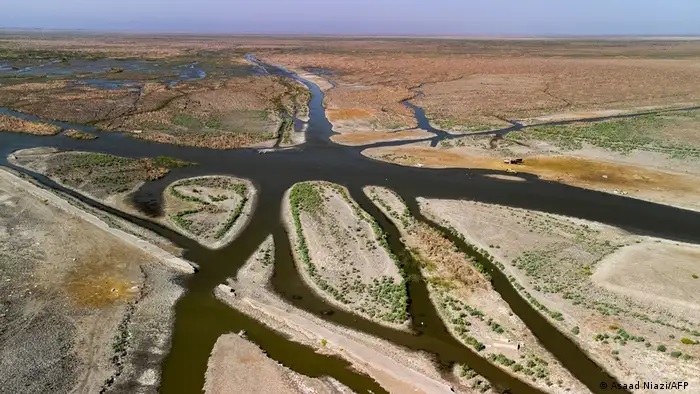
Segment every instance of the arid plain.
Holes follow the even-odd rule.
[[[0,382],[14,392],[319,392],[605,393],[603,385],[649,381],[683,381],[700,390],[700,202],[700,40],[480,40],[409,38],[119,36],[0,34],[0,197]]]

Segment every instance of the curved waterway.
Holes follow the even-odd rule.
[[[5,157],[15,150],[43,146],[106,153],[128,157],[150,157],[165,155],[196,162],[197,166],[174,170],[163,179],[145,184],[134,196],[134,200],[146,213],[159,212],[163,189],[175,179],[208,174],[227,174],[250,179],[259,191],[259,199],[250,223],[231,244],[217,251],[209,250],[182,236],[149,221],[132,217],[60,187],[44,177],[31,173],[39,182],[72,195],[95,207],[109,212],[163,235],[186,250],[185,257],[200,266],[198,273],[182,278],[186,293],[175,306],[176,317],[172,347],[163,367],[161,391],[167,393],[198,393],[202,390],[208,357],[217,338],[224,333],[246,330],[247,336],[275,359],[294,370],[310,376],[331,376],[359,392],[384,392],[373,380],[355,372],[343,360],[317,354],[311,349],[290,341],[215,299],[212,290],[233,276],[268,234],[272,234],[276,245],[275,268],[271,288],[287,301],[326,320],[374,335],[405,347],[430,353],[447,376],[448,368],[455,362],[466,363],[503,392],[534,393],[539,391],[487,362],[450,335],[428,299],[425,284],[401,241],[397,230],[362,193],[363,185],[387,186],[402,195],[415,215],[423,221],[415,202],[415,197],[465,199],[541,211],[592,220],[623,228],[631,232],[700,244],[700,213],[541,180],[535,176],[525,176],[526,182],[510,182],[486,176],[501,172],[485,170],[410,168],[372,160],[360,155],[362,147],[347,147],[334,144],[328,138],[334,133],[323,108],[323,94],[317,86],[285,70],[259,63],[267,72],[297,79],[311,90],[310,113],[306,143],[295,149],[260,155],[254,149],[220,150],[176,146],[133,139],[122,133],[100,133],[100,138],[92,141],[76,140],[64,136],[42,137],[16,133],[0,133],[0,164],[10,166]],[[326,304],[301,280],[293,261],[291,245],[281,222],[280,213],[284,192],[295,183],[308,180],[325,180],[346,186],[360,205],[375,217],[387,233],[390,246],[402,260],[409,274],[410,313],[414,323],[412,333],[390,329]],[[559,332],[522,298],[498,269],[485,263],[493,271],[494,287],[549,351],[593,392],[601,392],[600,383],[615,381],[567,337]],[[482,258],[458,239],[452,239],[463,249],[477,258]],[[88,132],[100,132],[88,126],[69,125]],[[450,138],[445,133],[436,138]]]

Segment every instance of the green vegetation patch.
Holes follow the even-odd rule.
[[[185,194],[178,190],[179,187],[190,186],[208,187],[225,189],[237,194],[240,198],[230,215],[226,216],[226,221],[214,232],[213,237],[216,241],[222,239],[236,223],[242,214],[245,207],[249,200],[248,193],[248,187],[245,183],[224,177],[203,177],[187,179],[177,182],[168,188],[171,195],[181,200],[196,204],[196,207],[180,211],[170,217],[176,225],[187,231],[199,236],[204,234],[200,231],[195,231],[193,226],[194,222],[187,217],[207,210],[213,213],[218,213],[220,209],[216,204],[228,200],[231,196],[223,195],[209,196],[211,202],[206,200],[202,197],[189,194]]]
[[[175,115],[172,119],[173,124],[191,129],[202,128],[202,122],[198,119],[191,115],[182,113],[180,113]]]
[[[180,113],[173,116],[172,121],[173,125],[184,127],[188,129],[201,129],[203,128],[218,129],[222,128],[223,124],[223,120],[221,118],[214,116],[210,116],[203,119],[198,118],[192,115],[184,113]]]
[[[351,301],[344,295],[350,290],[367,297],[366,301],[361,303],[357,310],[372,317],[377,317],[384,321],[400,324],[408,319],[407,310],[408,299],[405,276],[400,263],[390,249],[385,235],[374,219],[354,202],[343,187],[330,183],[323,183],[319,185],[309,182],[302,182],[294,185],[290,191],[289,195],[293,221],[297,240],[296,250],[300,259],[308,274],[320,289],[329,294],[337,301],[349,305]],[[351,281],[348,274],[343,277],[344,282],[341,289],[334,287],[320,274],[318,269],[311,259],[307,243],[302,230],[301,213],[305,212],[315,215],[322,214],[325,201],[319,189],[321,187],[329,187],[336,191],[350,206],[357,216],[370,224],[376,236],[375,240],[382,245],[399,269],[403,279],[398,283],[388,276],[373,279],[371,283],[363,283],[358,277]],[[384,306],[387,311],[382,311],[376,306]],[[352,275],[360,271],[353,269]]]
[[[294,132],[294,122],[292,118],[285,116],[282,120],[278,133],[281,137],[281,142],[284,144],[292,144],[292,136]]]
[[[438,289],[434,289],[438,295],[438,301],[436,306],[442,311],[445,316],[451,316],[449,323],[460,340],[477,351],[485,350],[486,346],[471,335],[469,327],[477,321],[485,321],[485,313],[457,299]],[[490,324],[494,323],[489,319]]]
[[[159,166],[171,169],[185,167],[194,165],[194,163],[166,156],[158,156],[152,159],[154,163]]]
[[[628,153],[634,150],[640,150],[660,152],[676,158],[700,158],[700,148],[684,143],[677,143],[669,141],[667,137],[657,131],[663,128],[673,126],[679,119],[662,115],[646,115],[637,117],[605,121],[593,123],[583,123],[534,127],[520,131],[507,134],[506,139],[518,141],[537,140],[546,141],[564,150],[575,150],[583,148],[584,144],[588,144],[613,151],[624,153]],[[693,112],[687,116],[695,116],[695,112]]]
[[[231,189],[241,197],[240,202],[236,206],[234,210],[222,227],[219,229],[215,235],[215,239],[221,239],[233,226],[240,217],[246,204],[248,201],[248,190],[246,185],[242,183],[238,183]]]
[[[64,131],[64,135],[65,135],[71,138],[81,140],[93,140],[98,138],[97,136],[92,134],[88,133],[75,129],[71,129]]]
[[[323,205],[323,200],[320,193],[312,183],[306,182],[302,182],[294,185],[290,192],[290,201],[293,212],[296,210],[297,212],[304,211],[311,213],[316,213]]]
[[[432,118],[429,116],[431,122],[436,128],[444,130],[463,132],[469,132],[491,130],[499,128],[499,125],[490,124],[484,123],[467,123],[459,121],[453,119],[443,118]]]
[[[46,175],[57,180],[61,183],[99,197],[103,197],[128,191],[136,187],[142,182],[155,180],[161,178],[173,168],[193,164],[171,158],[162,157],[134,159],[99,153],[75,152],[64,152],[54,154],[47,159],[47,166]]]

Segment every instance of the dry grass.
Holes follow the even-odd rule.
[[[251,145],[274,138],[276,133],[278,104],[286,107],[283,99],[289,100],[288,86],[278,79],[269,77],[242,77],[221,81],[205,81],[184,90],[180,89],[180,94],[154,110],[125,115],[99,124],[104,128],[118,130],[137,130],[135,137],[180,145],[228,149]]]
[[[52,125],[46,123],[29,121],[14,117],[0,114],[0,131],[18,132],[37,135],[55,135],[59,133],[61,129],[60,127]]]
[[[307,66],[325,68],[336,72],[335,80],[340,85],[328,93],[328,107],[380,109],[399,118],[404,110],[396,105],[400,99],[412,96],[409,88],[422,84],[426,96],[414,100],[436,124],[447,129],[463,130],[477,126],[502,125],[500,118],[515,119],[561,112],[598,110],[612,107],[621,109],[649,105],[671,105],[700,100],[700,83],[695,76],[698,70],[697,58],[700,53],[700,44],[686,43],[687,56],[660,58],[657,48],[651,44],[626,43],[635,51],[635,60],[611,55],[631,53],[621,44],[613,50],[597,43],[579,43],[568,45],[563,43],[511,45],[501,53],[488,49],[490,45],[505,47],[507,42],[485,42],[478,50],[470,43],[463,42],[461,49],[458,43],[448,41],[427,43],[419,50],[399,41],[390,46],[379,40],[373,45],[367,42],[358,43],[355,52],[315,48],[294,52],[281,48],[265,59],[297,68]],[[359,87],[373,93],[362,95],[357,93]],[[567,57],[551,57],[550,53],[559,53]],[[538,45],[542,52],[532,50]],[[668,49],[676,45],[667,43]],[[344,43],[346,48],[352,44]]]
[[[106,90],[55,82],[45,83],[25,83],[0,89],[5,95],[4,104],[44,118],[80,123],[93,122],[105,130],[124,131],[138,130],[137,137],[156,141],[190,146],[211,147],[225,149],[249,145],[274,137],[276,120],[273,114],[275,108],[272,98],[286,95],[286,86],[275,79],[267,77],[234,78],[228,81],[209,81],[180,86],[177,90],[167,89],[163,84],[145,83],[141,92],[130,90]]]
[[[458,288],[464,291],[473,292],[477,289],[488,289],[487,280],[465,260],[465,255],[454,246],[454,244],[434,229],[422,223],[415,222],[415,226],[409,227],[408,232],[414,234],[414,245],[422,245],[418,250],[420,256],[431,264],[434,264],[438,273],[437,277],[448,281],[452,283],[457,284]]]
[[[547,40],[460,39],[416,38],[342,38],[238,36],[134,35],[111,35],[91,36],[66,33],[5,33],[0,36],[0,46],[11,49],[24,49],[29,48],[45,51],[59,51],[99,55],[130,56],[155,59],[186,55],[193,52],[217,52],[239,47],[242,51],[260,49],[293,53],[323,52],[345,54],[359,51],[379,55],[389,52],[409,54],[465,55],[498,56],[531,55],[552,57],[557,56],[591,56],[636,58],[641,57],[668,58],[697,58],[700,51],[700,44],[692,40],[607,40],[601,41],[587,40],[563,41]]]
[[[532,379],[535,370],[540,378],[533,382],[549,392],[557,381],[557,390],[581,390],[580,385],[536,340],[532,334],[493,288],[485,269],[472,258],[460,250],[448,239],[432,227],[415,220],[399,197],[388,189],[377,187],[366,187],[365,192],[370,198],[397,226],[405,242],[419,262],[421,271],[427,283],[430,298],[448,329],[457,339],[476,350],[479,354],[523,379]],[[511,364],[518,362],[524,367],[516,371],[495,360],[511,359]]]
[[[414,95],[410,88],[423,84],[424,97],[414,99],[438,127],[460,130],[503,125],[502,117],[513,119],[576,112],[588,112],[614,108],[622,110],[642,106],[663,106],[700,101],[700,82],[697,77],[700,44],[692,41],[511,41],[412,39],[317,39],[254,37],[165,37],[111,36],[95,37],[64,35],[5,35],[0,37],[0,49],[10,57],[30,53],[49,59],[53,56],[79,57],[131,57],[185,61],[199,60],[202,54],[228,64],[239,64],[242,52],[253,52],[268,61],[299,70],[306,66],[325,68],[337,72],[331,77],[339,86],[328,90],[326,100],[330,117],[340,131],[365,130],[391,130],[415,126],[411,113],[399,102]],[[105,121],[104,127],[111,129],[124,122],[134,130],[149,130],[149,120],[137,116],[132,120],[113,119],[157,111],[180,95],[187,96],[218,89],[205,81],[179,85],[177,91],[162,89],[142,97],[121,91],[99,92],[85,88],[59,86],[62,82],[36,83],[56,87],[30,90],[31,81],[12,85],[22,87],[19,95],[4,87],[0,104],[15,103],[30,112],[57,119],[81,121]],[[256,110],[268,109],[275,92],[261,92],[266,103],[254,105]],[[225,141],[212,141],[230,147],[248,142],[227,137]],[[171,140],[186,144],[201,144],[173,133]],[[213,107],[223,100],[204,98]],[[164,141],[169,139],[155,134],[146,138]],[[244,78],[238,89],[253,82]],[[164,121],[155,116],[154,122],[161,125]],[[192,98],[192,105],[201,99]]]
[[[36,171],[51,178],[65,186],[97,198],[109,198],[132,190],[143,182],[159,179],[166,175],[169,171],[169,166],[179,166],[187,164],[168,158],[151,158],[135,159],[103,154],[77,151],[61,152],[51,148],[34,148],[14,152],[14,164]]]
[[[405,206],[399,198],[388,190],[376,187],[369,187],[364,190],[368,195],[399,227],[413,253],[418,257],[425,271],[430,278],[438,278],[443,282],[449,283],[449,286],[457,290],[463,296],[477,291],[490,289],[489,281],[478,271],[474,267],[467,256],[458,249],[450,240],[433,228],[422,222],[417,221],[405,211]],[[387,207],[391,208],[390,212]]]
[[[98,138],[97,136],[75,129],[71,129],[64,131],[64,133],[63,134],[71,138],[82,140],[93,140]]]
[[[48,119],[80,123],[85,123],[98,121],[123,114],[133,109],[135,102],[138,98],[138,93],[127,90],[105,90],[92,88],[84,86],[74,86],[65,81],[52,81],[48,82],[30,82],[13,85],[0,86],[0,104]]]
[[[253,75],[253,69],[240,52],[232,50],[229,39],[192,38],[164,39],[109,37],[32,37],[11,37],[3,42],[0,36],[0,54],[17,64],[34,66],[58,59],[68,59],[56,66],[69,73],[72,59],[90,66],[92,60],[119,61],[133,59],[144,61],[143,51],[156,44],[161,49],[145,59],[159,59],[151,63],[148,70],[101,71],[97,62],[94,71],[85,74],[43,75],[2,75],[3,83],[0,87],[0,106],[5,106],[48,119],[79,123],[92,123],[105,130],[134,131],[141,138],[174,144],[225,149],[251,145],[275,138],[276,126],[281,112],[305,117],[308,94],[300,85],[278,77]],[[207,73],[205,79],[179,79],[175,85],[168,84],[180,74],[183,65],[200,62],[202,70]],[[105,80],[105,88],[86,85],[86,79]]]
[[[370,86],[339,86],[326,92],[325,101],[328,108],[327,114],[329,119],[333,124],[336,131],[342,132],[360,130],[392,130],[404,128],[415,127],[416,123],[412,113],[399,102],[411,96],[405,89],[398,87]]]

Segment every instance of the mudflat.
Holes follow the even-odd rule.
[[[250,217],[252,209],[255,204],[256,191],[251,182],[238,178],[223,176],[207,176],[201,177],[189,178],[175,182],[167,187],[162,216],[153,219],[196,240],[209,248],[218,249],[230,243],[233,238],[242,231]],[[138,212],[134,207],[130,207],[129,211]]]
[[[446,141],[437,147],[431,147],[422,142],[397,146],[370,148],[363,151],[364,155],[375,159],[408,166],[432,168],[467,168],[496,170],[523,179],[533,175],[545,179],[572,185],[695,210],[699,210],[700,206],[694,196],[700,192],[700,167],[695,159],[686,159],[681,163],[664,155],[645,153],[621,155],[590,148],[584,151],[566,152],[553,151],[549,145],[533,149],[525,147],[496,150],[489,148],[488,141],[492,138],[466,137],[462,140]],[[523,164],[510,164],[506,162],[512,158],[523,158]]]
[[[644,304],[671,309],[678,315],[692,315],[700,312],[700,279],[697,271],[700,271],[700,248],[694,245],[675,243],[654,239],[650,239],[620,249],[603,258],[591,279],[599,285],[621,295],[632,297]]]

